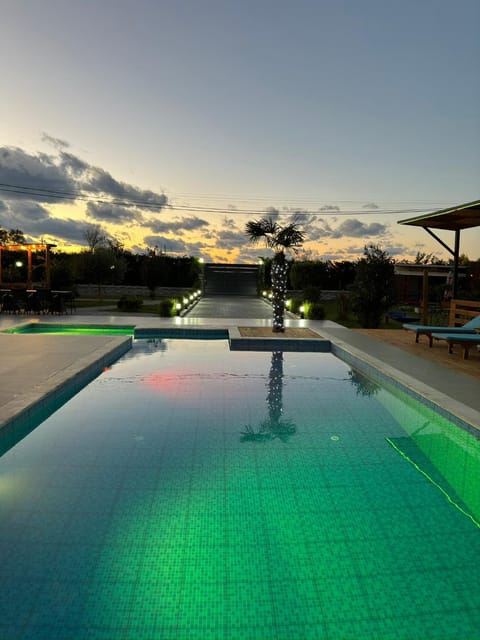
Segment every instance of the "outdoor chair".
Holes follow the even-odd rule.
[[[437,337],[437,334],[454,335],[466,335],[471,334],[475,335],[477,330],[480,330],[480,314],[460,327],[437,326],[429,325],[422,325],[405,323],[403,326],[404,330],[415,331],[416,336],[415,341],[418,344],[420,335],[426,335],[429,339],[429,346],[432,347],[434,337]]]
[[[39,314],[44,312],[44,306],[40,295],[36,292],[29,292],[26,299],[25,309],[25,313]]]
[[[480,346],[480,333],[448,334],[450,333],[434,333],[433,338],[437,340],[442,340],[447,342],[449,355],[453,353],[453,347],[456,343],[462,347],[463,359],[468,359],[470,346]]]
[[[63,297],[60,293],[52,294],[49,305],[49,312],[52,314],[58,314],[60,315],[65,313],[65,306]]]
[[[402,311],[389,311],[386,315],[386,322],[390,319],[394,320],[398,322],[409,323],[417,321],[419,319],[418,316],[414,317],[410,316],[406,312]]]
[[[15,314],[20,313],[22,309],[17,298],[11,293],[7,293],[2,296],[2,312],[7,313]]]

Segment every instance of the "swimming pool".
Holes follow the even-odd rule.
[[[132,350],[0,458],[0,465],[0,629],[0,638],[70,639],[345,638],[476,638],[480,627],[479,440],[397,390],[381,387],[329,353],[231,352],[226,341],[137,340]]]
[[[27,323],[8,328],[2,332],[9,334],[42,334],[65,335],[123,335],[143,339],[182,338],[207,339],[227,339],[230,335],[227,329],[196,327],[182,327],[144,328],[133,325],[105,324],[77,323],[62,323],[54,322],[50,323],[34,322]]]

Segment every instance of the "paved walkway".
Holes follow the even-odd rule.
[[[272,319],[272,306],[262,299],[257,297],[237,296],[205,296],[200,299],[191,311],[187,312],[185,317],[190,318],[231,318]]]

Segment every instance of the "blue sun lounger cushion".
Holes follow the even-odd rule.
[[[471,334],[475,335],[476,331],[480,329],[480,314],[460,327],[437,326],[412,324],[408,323],[403,324],[403,328],[411,331],[415,331],[416,337],[415,341],[418,342],[420,335],[425,335],[429,337],[429,346],[432,347],[433,338],[432,334],[437,334],[439,333],[451,335],[456,334]]]

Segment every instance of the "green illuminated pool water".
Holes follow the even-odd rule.
[[[132,351],[0,458],[0,580],[10,588],[0,591],[0,638],[185,639],[427,639],[474,639],[480,628],[480,511],[477,497],[480,484],[480,442],[400,392],[379,387],[330,354],[229,352],[227,341],[169,341],[136,342]]]
[[[102,324],[44,323],[38,322],[32,322],[20,325],[4,330],[4,333],[17,334],[41,334],[64,335],[126,335],[141,339],[163,339],[168,338],[211,339],[215,340],[228,338],[228,330],[199,327],[161,327],[139,328],[134,325]]]
[[[134,325],[125,325],[77,324],[49,323],[32,322],[30,323],[13,327],[4,331],[5,333],[24,334],[36,334],[89,335],[134,335]]]

